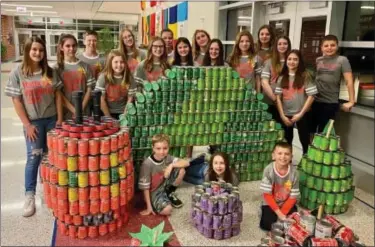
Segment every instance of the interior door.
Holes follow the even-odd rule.
[[[24,52],[24,47],[27,40],[28,39],[32,36],[32,32],[27,30],[19,30],[17,35],[18,37],[17,53],[17,59],[22,59]]]
[[[300,50],[304,59],[305,65],[309,67],[315,67],[316,58],[322,55],[320,47],[320,40],[324,37],[325,33],[326,23],[326,15],[321,17],[303,18],[302,21],[302,25],[300,45]]]
[[[61,34],[71,34],[75,36],[77,39],[75,32],[63,31],[49,31],[47,34],[47,47],[48,53],[47,51],[48,57],[48,59],[53,60],[57,60],[57,47],[59,40]]]

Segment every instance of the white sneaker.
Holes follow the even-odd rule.
[[[25,203],[23,209],[24,210],[23,215],[25,217],[29,217],[33,215],[34,215],[35,211],[35,195],[31,194],[27,194],[25,199]]]

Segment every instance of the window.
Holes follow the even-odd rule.
[[[55,29],[72,30],[76,30],[76,20],[74,19],[67,19],[52,17],[48,18],[47,19],[47,29]]]
[[[252,10],[252,6],[247,6],[245,7],[228,10],[227,15],[227,29],[226,40],[235,40],[237,33],[244,30],[248,30],[251,32],[252,17],[251,15]]]
[[[372,1],[363,1],[359,2],[351,1],[346,3],[346,14],[345,19],[343,41],[374,41],[375,21],[374,16],[375,12],[374,7],[375,9],[375,3]]]
[[[289,32],[290,20],[279,20],[277,21],[270,21],[269,24],[271,26],[274,28],[276,36],[280,36],[282,35],[289,36]]]
[[[234,45],[230,44],[228,45],[224,45],[224,57],[226,61],[227,61],[233,49]]]
[[[33,17],[19,16],[15,16],[15,27],[18,28],[37,29],[45,29],[45,19],[42,17]]]

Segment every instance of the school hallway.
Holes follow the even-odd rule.
[[[42,202],[42,185],[38,182],[36,197],[36,214],[28,218],[22,217],[24,198],[24,170],[26,159],[25,141],[22,131],[22,124],[13,107],[11,99],[3,94],[10,70],[15,67],[16,63],[1,63],[1,168],[1,184],[2,188],[1,199],[1,246],[50,246],[52,237],[54,220],[51,212]],[[239,185],[244,212],[240,235],[229,239],[219,241],[206,238],[197,231],[190,222],[190,214],[191,196],[194,190],[194,185],[185,183],[177,191],[179,198],[184,202],[184,206],[180,209],[175,210],[169,220],[173,227],[175,233],[182,246],[253,246],[258,245],[264,234],[258,227],[261,201],[260,181],[253,182],[243,182]],[[353,229],[361,242],[368,246],[374,246],[374,201],[373,188],[365,188],[361,189],[357,187],[355,191],[355,198],[350,205],[349,209],[346,213],[336,216],[342,223]],[[360,180],[374,178],[356,168],[355,161],[352,159],[355,185]],[[294,164],[301,159],[300,145],[296,140],[296,133],[294,147]],[[194,151],[195,155],[206,149],[197,147]]]

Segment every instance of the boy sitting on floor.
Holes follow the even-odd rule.
[[[185,174],[185,168],[189,165],[188,161],[176,158],[168,154],[170,141],[168,135],[162,134],[158,134],[152,137],[152,155],[143,161],[140,172],[138,185],[140,190],[143,190],[144,198],[147,208],[141,212],[141,215],[148,215],[157,213],[163,215],[170,215],[172,211],[172,207],[179,208],[183,206],[183,203],[176,197],[175,192],[176,189],[181,183]]]
[[[298,172],[292,164],[291,166],[292,156],[292,146],[285,142],[280,142],[275,145],[272,155],[274,161],[271,163],[264,169],[263,176],[260,187],[263,192],[263,198],[262,213],[260,223],[260,227],[262,230],[269,231],[271,230],[271,225],[279,219],[281,220],[285,220],[287,215],[297,211],[296,205],[295,205],[300,194],[299,189],[299,181]]]

